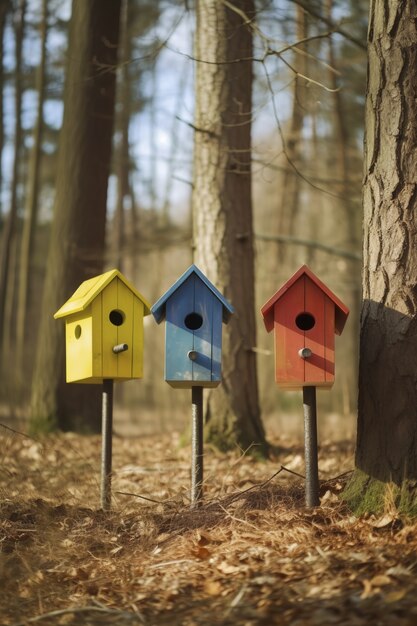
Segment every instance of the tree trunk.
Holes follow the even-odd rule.
[[[0,5],[0,230],[3,222],[3,204],[1,195],[3,184],[3,180],[2,165],[3,161],[4,135],[4,88],[5,78],[3,58],[4,58],[4,39],[6,20],[7,14],[10,8],[10,4],[9,0],[4,0]]]
[[[261,454],[266,452],[265,434],[260,417],[255,355],[256,337],[254,310],[254,263],[251,188],[251,143],[252,34],[250,22],[254,15],[254,4],[252,0],[239,0],[231,8],[214,0],[197,1],[195,147],[194,162],[193,227],[196,263],[200,268],[233,305],[236,311],[229,324],[223,328],[223,383],[217,389],[207,393],[206,417],[208,438],[223,450],[239,445],[244,449],[256,444]]]
[[[0,348],[3,359],[9,359],[10,355],[4,353],[5,333],[10,333],[11,329],[6,326],[6,296],[14,292],[14,286],[10,286],[10,276],[15,276],[13,267],[11,272],[11,258],[13,250],[13,241],[15,236],[18,202],[18,184],[22,138],[22,131],[21,118],[23,87],[22,82],[22,59],[26,6],[26,0],[20,0],[15,31],[15,88],[14,109],[15,121],[14,144],[14,151],[10,209],[6,217],[4,227],[1,234],[0,263]]]
[[[44,292],[37,356],[32,391],[32,429],[58,427],[66,429],[82,428],[100,430],[100,387],[88,385],[66,385],[64,369],[65,341],[63,323],[53,320],[53,314],[68,298],[83,281],[101,272],[103,267],[107,189],[110,164],[115,94],[115,75],[119,29],[120,0],[74,0],[70,29],[68,64],[64,100],[64,117],[60,140],[54,213]]]
[[[38,209],[40,168],[42,149],[43,112],[46,77],[46,55],[48,8],[48,0],[42,0],[42,16],[40,25],[41,55],[37,76],[37,114],[33,136],[33,145],[30,158],[26,201],[20,255],[17,314],[16,347],[18,368],[23,374],[28,373],[25,369],[23,361],[25,340],[27,336],[26,327],[26,317],[28,308],[30,304],[30,270]]]
[[[116,151],[117,197],[114,221],[114,232],[112,237],[114,248],[114,266],[123,272],[124,251],[126,240],[125,232],[126,212],[125,203],[130,194],[129,174],[130,166],[129,135],[131,92],[129,69],[129,61],[131,57],[131,52],[129,23],[129,0],[123,0],[121,14],[119,59],[118,102],[119,109],[116,120],[119,137],[119,141]]]
[[[361,318],[358,433],[356,460],[357,470],[344,496],[357,511],[382,510],[388,481],[398,507],[417,514],[416,496],[409,489],[417,478],[417,264],[417,174],[415,163],[417,144],[416,120],[417,114],[417,5],[411,0],[393,0],[388,5],[381,0],[371,3],[369,31],[364,194],[364,245],[363,302]]]

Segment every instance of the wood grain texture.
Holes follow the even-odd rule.
[[[194,349],[197,353],[197,359],[192,362],[192,380],[203,382],[212,380],[212,350],[213,328],[213,294],[207,290],[207,288],[197,277],[194,282],[194,311],[201,315],[203,320],[202,326],[198,329],[193,331],[193,337],[194,341],[193,345]]]
[[[194,338],[192,332],[186,328],[184,321],[187,314],[194,311],[194,278],[192,275],[187,281],[179,286],[171,295],[166,304],[165,354],[165,380],[170,383],[192,381],[193,370],[192,369],[192,362],[187,355],[189,351],[194,349]]]
[[[281,297],[274,305],[275,327],[274,339],[275,345],[276,381],[279,386],[288,389],[295,389],[306,386],[330,387],[334,381],[334,344],[335,324],[334,315],[335,305],[323,291],[307,275],[301,275]],[[313,316],[315,323],[311,329],[304,330],[297,325],[297,316],[302,313],[307,313]],[[299,357],[299,350],[305,347],[310,349],[312,353],[311,357],[305,358]]]
[[[93,376],[92,358],[93,350],[93,323],[90,306],[87,311],[73,315],[65,324],[66,348],[66,382],[74,382],[83,379],[89,378]]]
[[[304,276],[304,311],[310,313],[314,318],[315,322],[313,327],[309,330],[304,331],[304,346],[312,350],[312,356],[308,358],[304,359],[305,366],[304,377],[304,382],[308,385],[321,386],[326,382],[325,375],[326,368],[325,355],[326,323],[330,323],[329,332],[334,333],[334,322],[330,318],[326,321],[325,312],[325,300],[327,297],[310,278]]]
[[[295,322],[297,314],[304,310],[304,280],[302,277],[282,298],[274,307],[275,323],[275,331],[274,335],[275,347],[276,371],[276,381],[278,385],[285,386],[296,387],[303,384],[305,380],[305,361],[298,354],[298,350],[304,347],[304,333],[297,327]]]
[[[78,307],[77,312],[66,314],[66,376],[67,382],[101,383],[103,379],[125,380],[142,377],[143,371],[143,356],[144,344],[143,319],[146,303],[137,294],[136,289],[134,293],[127,282],[116,275],[111,281],[100,287],[86,308]],[[113,353],[113,346],[126,342],[128,349],[117,354]],[[122,323],[118,325],[111,322],[111,314],[114,310],[120,314]],[[78,302],[79,298],[74,296],[66,303]],[[80,289],[74,295],[86,294],[86,289]]]
[[[223,303],[198,275],[191,273],[185,281],[176,286],[175,290],[170,290],[169,298],[164,302],[166,322],[165,373],[165,380],[173,387],[189,387],[197,385],[214,387],[219,384],[221,379],[221,350],[222,322],[224,307]],[[186,319],[189,314],[201,315],[202,321],[201,327],[194,329],[187,327]],[[196,358],[192,361],[188,355],[189,351],[196,351]]]
[[[280,388],[297,389],[303,386],[331,387],[334,382],[335,362],[334,335],[341,333],[349,313],[348,309],[326,285],[306,266],[302,266],[260,309],[268,333],[272,330],[272,315],[274,320],[275,372],[275,379]],[[299,351],[304,348],[311,350],[311,356],[300,358]],[[309,324],[297,319],[299,315],[312,316]]]

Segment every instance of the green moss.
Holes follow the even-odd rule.
[[[356,470],[341,495],[341,499],[346,502],[349,507],[355,515],[359,516],[367,514],[381,515],[386,512],[394,512],[400,517],[413,519],[417,517],[417,481],[404,480],[400,486],[392,482],[385,483],[373,478],[360,470]]]
[[[359,516],[368,513],[373,513],[378,516],[383,513],[386,505],[386,500],[385,495],[387,487],[385,483],[372,478],[360,470],[356,470],[341,495],[342,500],[346,502],[354,514]]]

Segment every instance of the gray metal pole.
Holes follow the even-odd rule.
[[[303,391],[304,425],[305,445],[306,486],[306,507],[312,507],[319,506],[320,502],[319,497],[318,456],[317,435],[317,420],[316,397],[316,387],[312,386],[304,386]]]
[[[113,413],[113,379],[103,379],[102,402],[102,448],[101,471],[101,506],[103,510],[110,510],[111,506],[111,484],[112,462],[112,435]]]
[[[203,494],[203,387],[199,386],[192,386],[192,455],[191,478],[191,502],[193,506],[198,506],[201,501]]]

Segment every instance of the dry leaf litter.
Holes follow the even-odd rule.
[[[1,443],[0,472],[0,622],[1,626],[102,625],[251,625],[380,624],[408,626],[417,624],[416,582],[417,552],[417,525],[400,521],[391,505],[382,518],[356,519],[337,498],[353,467],[353,447],[352,443],[322,444],[319,456],[321,507],[310,511],[304,507],[303,449],[299,442],[277,440],[277,453],[264,463],[241,451],[222,455],[208,446],[205,450],[205,500],[199,508],[189,507],[190,447],[180,447],[178,433],[155,437],[113,438],[113,510],[107,514],[99,510],[99,482],[101,438],[64,434],[37,441],[2,427],[0,431]]]

